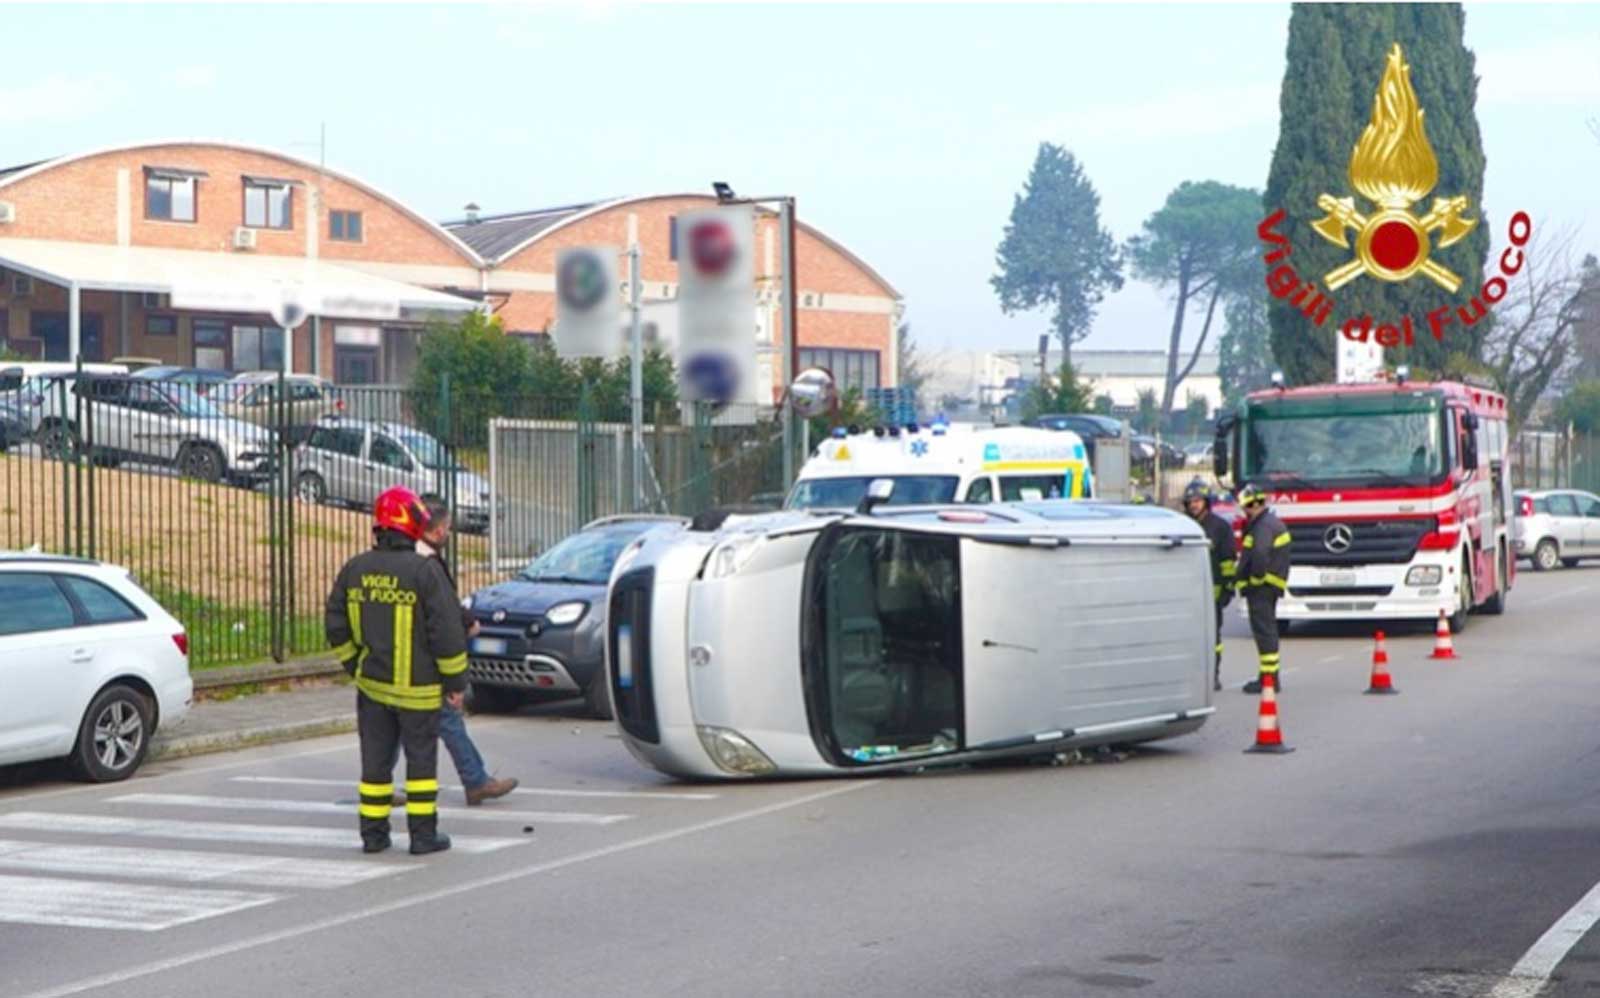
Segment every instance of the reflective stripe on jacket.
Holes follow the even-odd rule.
[[[1281,520],[1268,509],[1246,527],[1236,578],[1239,589],[1246,594],[1258,590],[1264,590],[1276,596],[1286,592],[1289,572],[1291,535]]]
[[[418,556],[408,537],[385,531],[373,549],[351,559],[340,571],[328,598],[325,610],[326,639],[363,694],[380,703],[407,710],[437,710],[445,693],[463,690],[466,685],[466,637],[459,604],[439,562]]]

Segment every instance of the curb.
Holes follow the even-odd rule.
[[[151,745],[147,761],[182,758],[203,754],[231,751],[256,746],[348,733],[356,730],[356,717],[352,713],[282,724],[268,725],[200,735],[180,736],[168,739],[156,738]]]
[[[190,671],[195,691],[207,690],[252,683],[265,683],[293,679],[342,675],[345,670],[332,658],[313,658],[274,663],[222,667]]]

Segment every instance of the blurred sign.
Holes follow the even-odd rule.
[[[617,292],[618,250],[608,247],[576,247],[560,251],[557,260],[557,321],[554,338],[558,355],[564,358],[595,357],[609,359],[622,354],[621,302]]]
[[[755,400],[756,300],[754,262],[754,214],[750,205],[729,205],[681,216],[677,224],[679,280],[678,368],[681,394],[687,399],[720,403]]]

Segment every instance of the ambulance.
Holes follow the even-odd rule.
[[[785,504],[789,510],[856,508],[873,480],[887,479],[895,483],[887,505],[1011,502],[1092,498],[1092,474],[1082,439],[1073,432],[1021,427],[980,427],[938,424],[930,426],[879,427],[870,431],[853,433],[838,428],[805,464]]]

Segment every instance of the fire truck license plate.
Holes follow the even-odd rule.
[[[1324,587],[1348,587],[1356,585],[1356,573],[1352,571],[1337,571],[1320,573],[1320,585]]]

